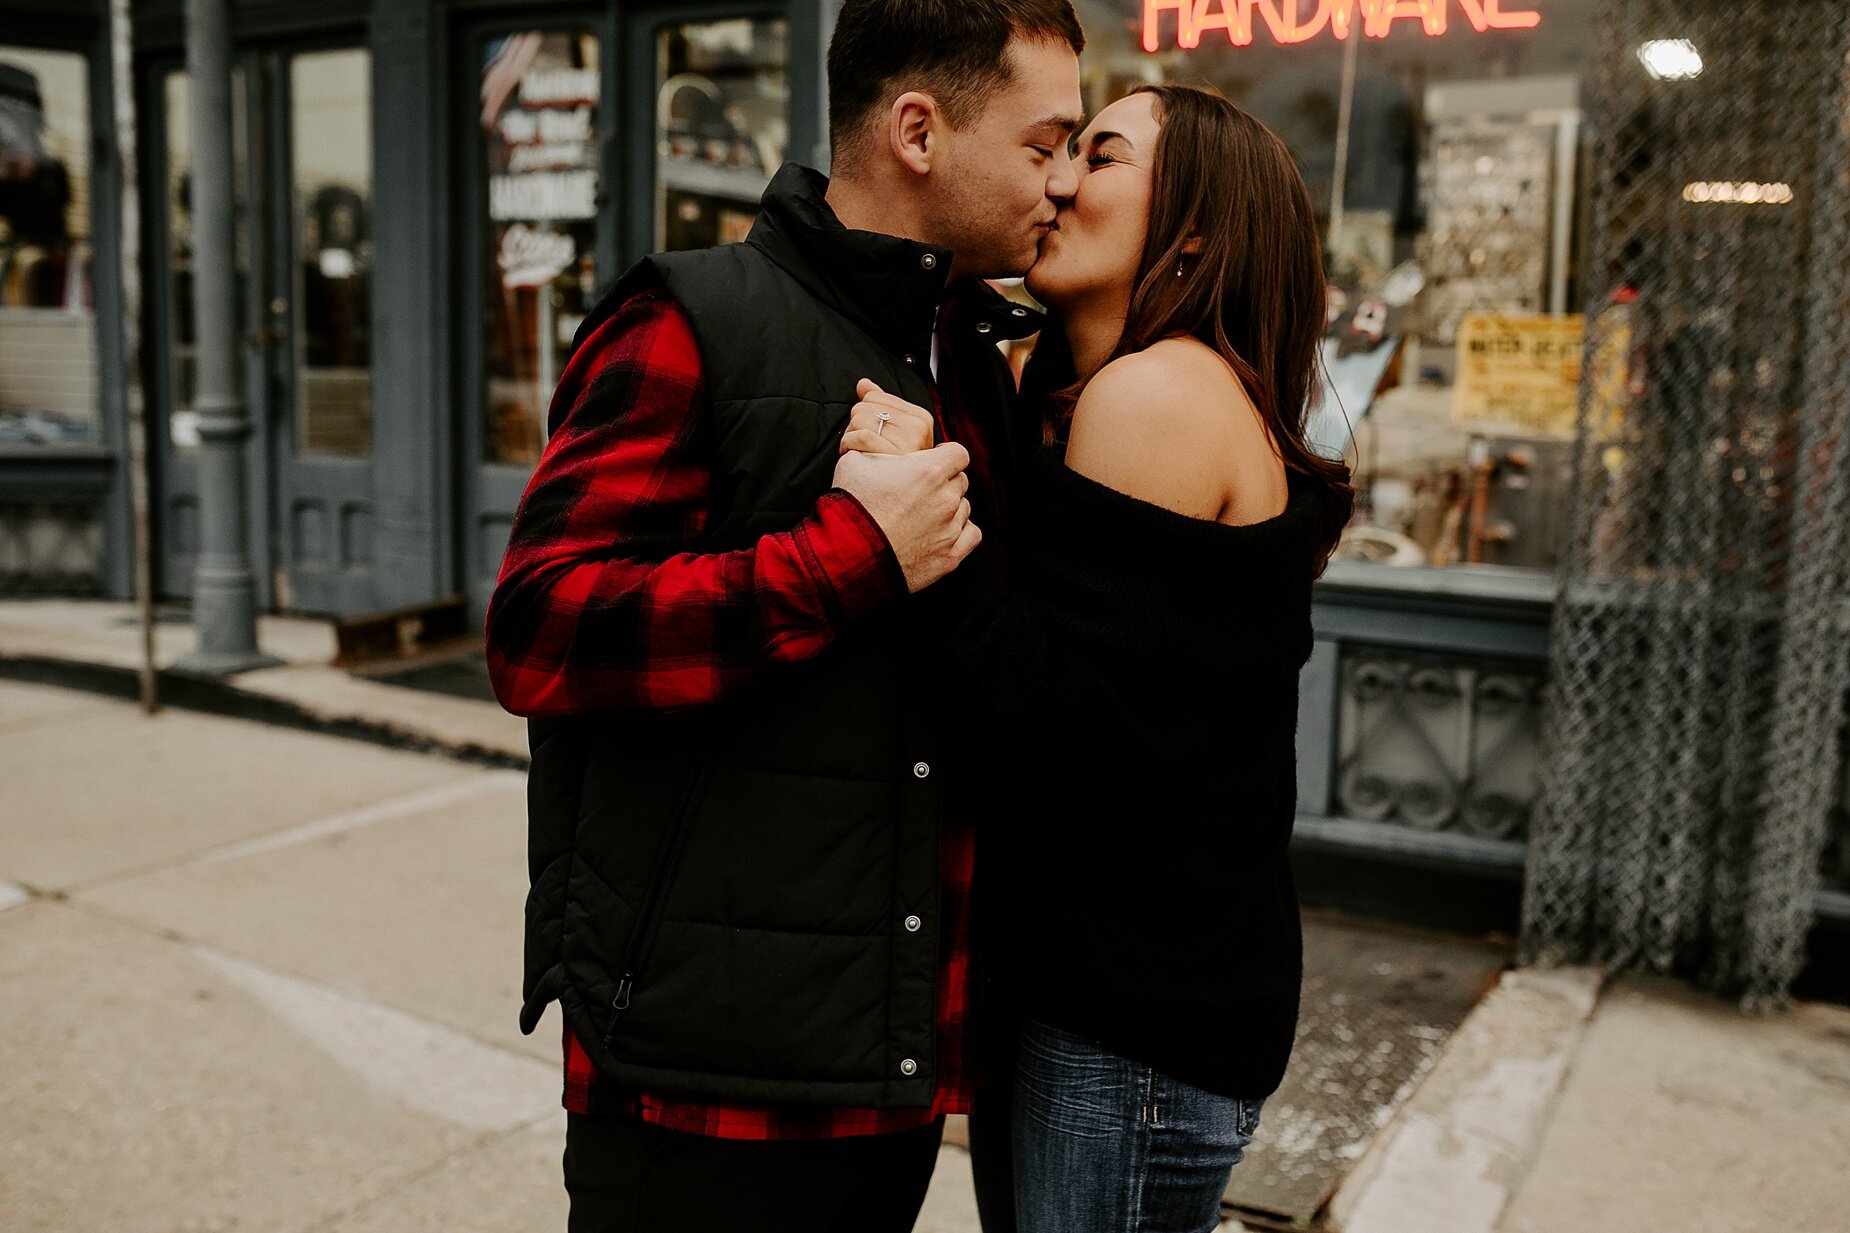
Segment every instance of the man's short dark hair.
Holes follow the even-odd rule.
[[[1082,52],[1086,40],[1070,0],[844,0],[832,36],[827,56],[830,152],[838,165],[851,164],[873,112],[896,94],[915,89],[931,93],[953,128],[963,128],[978,117],[996,93],[1011,83],[1014,69],[1006,50],[1012,36],[1069,44],[1076,55]]]

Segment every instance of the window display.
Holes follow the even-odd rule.
[[[53,445],[95,442],[98,434],[96,335],[92,281],[89,71],[82,55],[0,45],[0,445]]]
[[[1141,83],[1167,81],[1211,86],[1270,126],[1295,153],[1323,225],[1330,298],[1322,399],[1310,411],[1307,434],[1326,452],[1345,454],[1356,472],[1357,513],[1336,559],[1394,564],[1553,568],[1562,534],[1583,340],[1578,263],[1581,226],[1582,75],[1593,56],[1599,0],[1127,0],[1078,0],[1076,7],[1092,38],[1082,64],[1088,109],[1093,112]]]
[[[762,193],[785,158],[788,141],[785,21],[742,19],[675,25],[657,35],[657,172],[655,248],[664,252],[741,241],[750,230]]]
[[[601,82],[598,38],[586,31],[527,31],[487,43],[482,77],[480,123],[485,152],[487,226],[483,289],[486,366],[485,460],[532,467],[543,449],[546,413],[573,336],[597,293],[598,158]]]

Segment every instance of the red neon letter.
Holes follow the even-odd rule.
[[[1246,46],[1252,43],[1251,0],[1198,0],[1194,13],[1191,32],[1192,40],[1183,45],[1191,47],[1197,45],[1203,32],[1212,29],[1222,29],[1226,31],[1230,43],[1235,46]],[[1221,10],[1219,16],[1210,16],[1208,10],[1218,1]]]
[[[1379,10],[1385,6],[1388,0],[1328,0],[1330,12],[1329,20],[1333,36],[1340,40],[1346,40],[1354,23],[1355,13],[1359,7],[1363,20],[1364,30],[1373,25]]]
[[[1179,46],[1192,47],[1197,41],[1189,37],[1193,26],[1194,0],[1144,0],[1142,46],[1146,52],[1157,52],[1160,44],[1159,14],[1167,9],[1176,13],[1177,39]]]
[[[1162,42],[1160,21],[1163,12],[1175,13],[1176,45],[1186,50],[1197,47],[1204,30],[1225,30],[1230,45],[1244,47],[1252,44],[1255,7],[1278,45],[1302,44],[1327,29],[1336,40],[1346,40],[1358,25],[1368,38],[1385,39],[1398,19],[1418,19],[1426,36],[1442,36],[1448,29],[1448,0],[1144,0],[1142,42],[1145,52],[1157,52]],[[1480,33],[1493,29],[1526,29],[1540,25],[1541,17],[1537,11],[1502,11],[1503,0],[1458,0],[1470,24]]]
[[[1261,15],[1278,43],[1285,45],[1303,42],[1318,34],[1330,20],[1330,0],[1315,0],[1317,8],[1310,19],[1299,21],[1300,0],[1255,0]]]
[[[1540,24],[1540,13],[1530,11],[1504,13],[1500,11],[1501,0],[1459,0],[1474,28],[1481,33],[1493,28],[1532,28]]]
[[[1445,0],[1385,0],[1374,12],[1367,14],[1366,32],[1370,37],[1382,39],[1387,37],[1392,22],[1402,18],[1417,18],[1428,35],[1442,34],[1446,28]]]

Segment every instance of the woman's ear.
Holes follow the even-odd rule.
[[[909,91],[895,99],[890,109],[887,129],[890,147],[894,156],[907,170],[920,175],[929,174],[936,151],[936,130],[941,117],[935,99],[929,94],[919,91]]]
[[[1203,248],[1203,242],[1199,233],[1193,233],[1186,238],[1181,250],[1184,255],[1199,255]]]

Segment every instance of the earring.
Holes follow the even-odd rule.
[[[1183,261],[1179,256],[1176,271],[1176,275],[1179,279],[1184,274]]]

